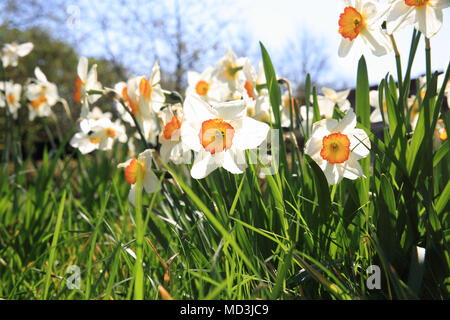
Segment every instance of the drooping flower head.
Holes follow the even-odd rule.
[[[352,109],[349,109],[343,119],[339,121],[335,119],[324,119],[313,124],[313,130],[310,139],[306,142],[305,151],[318,165],[323,171],[329,184],[335,184],[346,178],[353,180],[364,175],[358,160],[368,156],[370,151],[370,141],[364,130],[355,128],[356,124],[356,116]]]
[[[365,47],[369,48],[371,52],[377,56],[381,56],[389,52],[392,48],[391,42],[381,28],[382,23],[386,12],[377,1],[365,0],[344,0],[345,7],[342,13],[340,14],[338,23],[339,27],[338,31],[342,38],[339,48],[338,53],[340,57],[344,57],[348,55],[351,50],[354,54],[361,54],[365,51]]]
[[[181,126],[181,134],[182,140],[185,145],[196,153],[194,163],[191,170],[191,174],[193,178],[200,179],[205,177],[217,168],[222,167],[232,173],[237,174],[242,173],[246,166],[245,157],[245,150],[250,149],[256,149],[266,139],[269,129],[268,125],[246,116],[245,104],[241,100],[224,103],[211,106],[196,96],[188,96],[185,101],[184,106],[184,115],[185,119]]]

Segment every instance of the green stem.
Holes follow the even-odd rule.
[[[425,38],[426,48],[425,53],[426,51],[426,72],[427,90],[429,86],[431,79],[431,53],[430,40],[427,38]]]
[[[393,45],[393,48],[395,53],[395,57],[397,70],[398,84],[398,88],[401,93],[401,91],[403,86],[402,75],[401,59],[399,50],[398,49],[395,39],[393,35],[390,35],[391,41]]]

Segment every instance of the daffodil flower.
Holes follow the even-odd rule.
[[[59,101],[59,97],[58,92],[56,85],[48,81],[44,73],[37,67],[34,70],[36,79],[33,80],[33,83],[29,84],[26,88],[26,96],[29,101],[28,105],[29,113],[29,120],[33,121],[35,117],[48,117],[51,113],[51,107],[55,105]]]
[[[339,18],[339,32],[342,37],[338,52],[340,57],[346,57],[352,50],[354,55],[364,53],[367,46],[373,54],[377,56],[381,56],[388,53],[392,48],[391,41],[381,28],[386,12],[378,1],[360,0],[344,0],[345,7]]]
[[[332,117],[334,110],[336,104],[341,112],[345,112],[351,108],[350,102],[347,98],[350,92],[350,89],[345,90],[341,91],[337,91],[323,86],[322,91],[323,95],[318,95],[317,97],[319,108],[320,113],[322,117],[328,118]]]
[[[178,108],[174,105],[171,109],[167,108],[160,112],[160,116],[163,125],[163,129],[159,137],[159,141],[161,144],[160,153],[162,161],[166,162],[171,161],[176,164],[187,163],[191,163],[191,150],[181,141],[181,127],[183,120],[182,108]]]
[[[2,63],[4,68],[5,68],[10,65],[14,67],[18,65],[18,59],[19,57],[23,57],[29,54],[32,50],[34,46],[32,42],[28,42],[26,43],[21,44],[13,43],[8,43],[3,46],[1,54]]]
[[[70,141],[71,146],[79,149],[81,153],[86,154],[98,149],[99,150],[111,150],[115,139],[122,143],[127,143],[127,137],[124,126],[120,124],[120,120],[113,122],[109,118],[104,118],[99,120],[83,119],[80,123],[80,127],[81,131],[75,134]]]
[[[0,81],[0,107],[9,106],[9,111],[13,116],[14,120],[18,118],[18,111],[21,105],[20,102],[22,88],[20,84],[15,84],[9,81],[6,82]]]
[[[390,10],[387,17],[386,24],[387,32],[390,34],[408,25],[413,24],[415,28],[425,35],[428,39],[438,33],[442,26],[443,20],[443,14],[442,10],[450,6],[450,0],[390,0]]]
[[[231,48],[229,48],[224,57],[223,57],[218,61],[212,75],[220,81],[225,82],[228,86],[230,93],[229,99],[233,100],[237,96],[241,97],[242,86],[240,85],[245,82],[243,73],[241,72],[243,68],[246,58],[238,58]]]
[[[269,129],[267,124],[254,120],[246,115],[245,103],[240,100],[211,106],[196,96],[188,96],[185,101],[184,106],[184,120],[181,126],[181,137],[184,144],[196,153],[194,163],[191,169],[191,176],[196,179],[201,179],[205,177],[217,168],[221,167],[234,174],[242,174],[246,167],[245,156],[245,150],[250,149],[256,149],[266,139]]]
[[[329,184],[335,184],[340,182],[344,177],[353,180],[364,176],[363,172],[358,160],[368,156],[370,152],[370,141],[364,130],[355,128],[356,124],[356,116],[352,109],[349,109],[343,119],[339,121],[335,119],[324,119],[313,124],[313,130],[310,139],[306,142],[305,151],[318,165],[323,171]]]
[[[225,82],[217,80],[213,75],[214,70],[212,67],[208,67],[201,73],[190,71],[187,73],[188,87],[186,91],[186,95],[197,95],[207,102],[219,102],[223,101],[228,97],[230,93],[227,85]]]
[[[118,168],[125,168],[125,176],[126,180],[131,186],[128,197],[129,200],[135,207],[136,203],[136,196],[138,175],[140,175],[142,186],[146,193],[152,193],[158,191],[158,183],[159,181],[152,169],[153,150],[147,149],[139,155],[137,159],[135,158],[130,159],[125,162],[118,165]]]
[[[97,66],[95,63],[88,72],[88,59],[85,57],[80,57],[79,62],[77,68],[77,73],[78,75],[75,84],[76,89],[74,95],[74,101],[77,103],[81,102],[82,104],[81,114],[80,117],[85,118],[89,111],[89,104],[91,104],[98,100],[101,96],[101,94],[89,94],[89,91],[101,91],[102,87],[101,83],[97,79]]]

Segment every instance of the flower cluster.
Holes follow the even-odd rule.
[[[24,87],[20,84],[9,81],[0,82],[0,107],[3,108],[7,107],[8,111],[14,119],[17,119],[19,110],[22,105],[22,100],[27,103],[30,122],[37,117],[47,117],[51,115],[53,106],[62,99],[58,96],[58,90],[56,85],[48,81],[44,73],[37,66],[34,71],[35,78],[30,79]],[[17,67],[19,58],[28,55],[35,46],[30,42],[21,44],[13,43],[8,43],[4,45],[1,51],[1,61],[3,68],[12,67]]]

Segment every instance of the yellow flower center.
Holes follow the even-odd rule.
[[[213,154],[229,149],[231,147],[234,134],[234,128],[227,122],[221,119],[210,119],[202,123],[202,126],[199,134],[200,142],[205,149],[207,151]]]
[[[418,7],[426,5],[429,1],[430,0],[405,0],[405,4],[409,6],[414,6]]]
[[[125,177],[127,182],[131,184],[135,184],[137,180],[138,174],[138,172],[140,172],[142,180],[144,179],[145,174],[146,170],[145,163],[141,161],[139,161],[135,158],[132,158],[132,159],[127,167],[126,166],[125,173]]]
[[[350,141],[347,135],[339,133],[334,133],[324,137],[322,141],[322,149],[320,153],[321,157],[325,160],[332,164],[341,163],[347,161],[350,153]]]
[[[89,139],[92,144],[99,144],[101,140],[101,137],[93,137]]]
[[[345,7],[344,12],[340,15],[339,24],[339,33],[345,38],[347,38],[351,41],[357,37],[361,31],[365,26],[365,20],[363,16],[355,8],[351,7]]]
[[[199,80],[201,81],[198,81],[195,87],[196,93],[201,96],[205,96],[208,94],[210,87],[209,83],[203,80]]]

